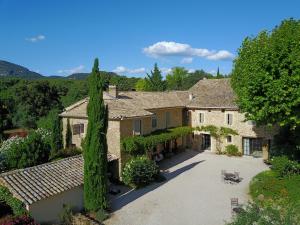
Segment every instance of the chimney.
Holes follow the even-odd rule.
[[[108,92],[109,95],[115,98],[119,97],[118,96],[118,93],[117,86],[115,85],[109,85]]]
[[[194,97],[192,93],[189,93],[189,100],[191,101]]]

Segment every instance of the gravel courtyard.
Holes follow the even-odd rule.
[[[111,216],[104,224],[109,225],[162,225],[166,224],[179,225],[218,225],[230,220],[231,215],[230,198],[234,197],[238,197],[240,203],[246,203],[249,198],[248,193],[248,188],[249,182],[254,175],[269,168],[261,160],[250,157],[245,157],[239,158],[220,155],[215,155],[208,152],[200,153],[190,150],[188,150],[162,162],[161,166],[168,181],[161,183],[156,183],[145,188],[137,190],[123,190],[119,196],[114,196],[111,201],[113,212]],[[234,185],[226,184],[221,181],[221,170],[224,169],[230,172],[238,171],[243,179],[239,184]]]

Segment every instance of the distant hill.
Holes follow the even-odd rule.
[[[66,78],[71,79],[75,79],[79,80],[86,79],[89,74],[90,76],[90,73],[75,73],[73,74],[72,74],[66,77]],[[104,74],[104,76],[112,78],[113,77],[123,77],[125,76],[121,76],[113,72],[101,71],[100,72]]]
[[[0,60],[0,77],[16,77],[28,79],[36,79],[43,78],[43,76],[41,74],[31,71],[28,69],[22,66],[12,63],[6,61]]]

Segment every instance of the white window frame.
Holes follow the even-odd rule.
[[[142,135],[142,120],[140,119],[134,119],[133,122],[133,135],[135,136]],[[135,124],[136,126],[136,122],[139,122],[139,127],[140,127],[139,131],[136,131],[135,127],[136,128]]]
[[[225,121],[226,125],[230,125],[229,126],[233,125],[233,121],[234,117],[233,119],[233,113],[226,113],[225,116]],[[231,117],[231,124],[230,121],[230,115]]]
[[[198,117],[199,121],[199,124],[203,124],[205,121],[205,116],[204,112],[200,112],[199,115],[199,119]]]

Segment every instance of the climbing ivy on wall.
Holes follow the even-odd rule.
[[[159,144],[164,143],[168,141],[173,140],[186,135],[191,134],[194,129],[190,127],[186,126],[182,126],[184,127],[178,127],[165,130],[163,130],[157,131],[149,135],[145,136],[136,136],[123,138],[121,142],[121,146],[122,150],[131,155],[141,155],[151,151]]]
[[[210,135],[216,139],[216,146],[217,152],[221,152],[221,147],[222,139],[226,137],[226,136],[233,135],[238,135],[238,133],[236,130],[226,127],[217,127],[213,125],[206,125],[208,126],[204,126],[198,127],[194,130],[203,131],[210,133]]]

